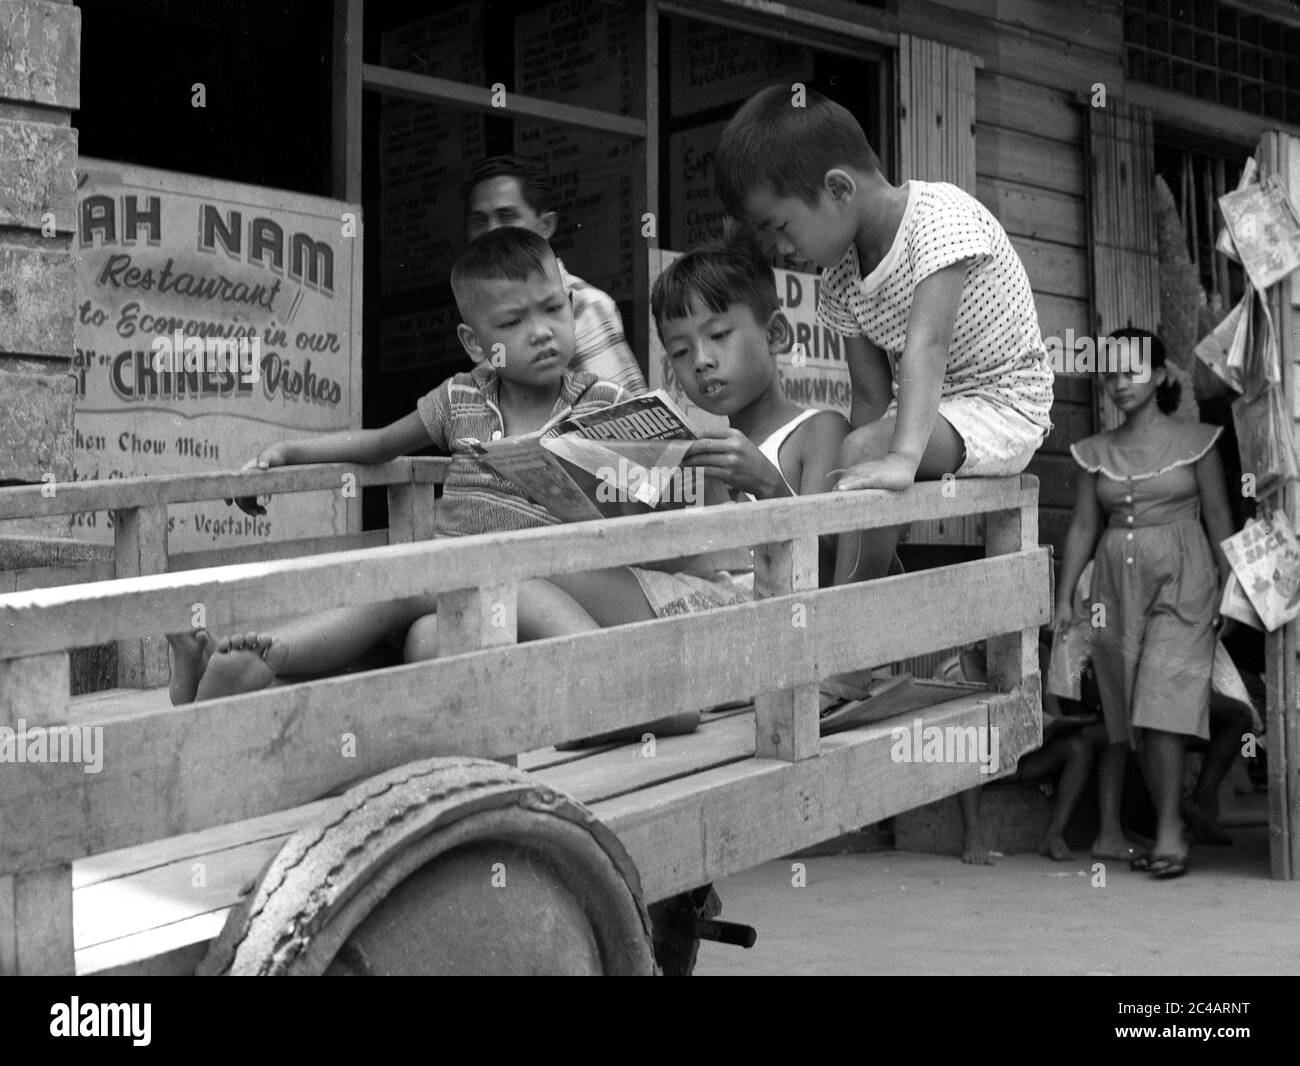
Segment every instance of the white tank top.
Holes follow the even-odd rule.
[[[786,481],[781,466],[779,455],[781,446],[796,429],[811,417],[822,412],[820,408],[810,408],[801,411],[798,415],[772,433],[758,446],[760,451],[776,468],[792,495],[798,496],[797,490]],[[751,494],[745,493],[752,500],[756,499]]]

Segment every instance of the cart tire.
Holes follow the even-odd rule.
[[[615,835],[578,802],[514,768],[477,758],[436,758],[413,763],[369,779],[347,792],[320,823],[293,834],[265,869],[256,886],[232,912],[197,972],[202,975],[318,975],[591,973],[652,975],[655,971],[650,921],[642,896],[638,872]]]

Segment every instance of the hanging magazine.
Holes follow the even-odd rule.
[[[1219,203],[1238,255],[1253,285],[1262,292],[1300,267],[1300,222],[1284,187],[1273,176],[1262,181],[1219,197]]]
[[[1271,632],[1300,614],[1300,545],[1284,512],[1279,510],[1267,517],[1251,521],[1238,533],[1222,542],[1222,547],[1242,588],[1266,629]]]
[[[1231,405],[1243,473],[1255,477],[1254,490],[1257,496],[1264,496],[1275,490],[1282,482],[1300,477],[1300,459],[1297,458],[1291,421],[1285,408],[1282,390],[1276,386],[1268,385],[1252,395],[1238,398]]]

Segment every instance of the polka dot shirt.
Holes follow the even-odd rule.
[[[829,327],[846,336],[865,336],[887,353],[893,366],[904,350],[916,286],[928,276],[959,261],[970,259],[956,316],[942,390],[942,397],[984,398],[1008,406],[1044,429],[1049,428],[1053,374],[1039,328],[1032,292],[1022,264],[1001,224],[976,199],[952,184],[909,181],[906,211],[887,255],[865,278],[861,276],[856,247],[852,244],[839,264],[822,273],[817,316]]]

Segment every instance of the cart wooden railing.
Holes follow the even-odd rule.
[[[865,492],[717,507],[472,538],[426,541],[441,463],[408,459],[376,468],[334,466],[61,486],[51,500],[35,489],[0,490],[0,518],[111,508],[119,515],[114,579],[0,594],[0,725],[102,727],[103,761],[97,774],[71,762],[0,762],[0,969],[4,972],[189,972],[241,889],[289,831],[328,814],[331,792],[414,759],[451,754],[501,759],[684,711],[754,697],[756,711],[659,744],[657,758],[632,760],[624,749],[567,762],[524,755],[519,765],[583,801],[617,834],[640,870],[646,900],[659,899],[1003,775],[1042,740],[1036,629],[1050,619],[1050,553],[1036,544],[1037,481],[1027,477],[922,485],[899,495]],[[130,646],[189,628],[199,603],[213,632],[236,630],[247,620],[419,595],[436,595],[444,658],[171,708],[163,688],[69,697],[68,650],[110,640]],[[348,471],[362,484],[388,484],[391,545],[166,573],[166,506],[174,502],[336,487]],[[756,544],[756,602],[537,643],[515,645],[514,589],[519,580]],[[1001,766],[987,775],[972,761],[909,763],[892,759],[890,722],[819,739],[817,682],[825,676],[987,638],[990,685],[918,713],[928,725],[998,728]],[[986,514],[986,559],[845,587],[817,589],[817,535],[970,514]],[[145,651],[135,683],[162,684]],[[92,920],[112,926],[95,938],[82,932]]]

